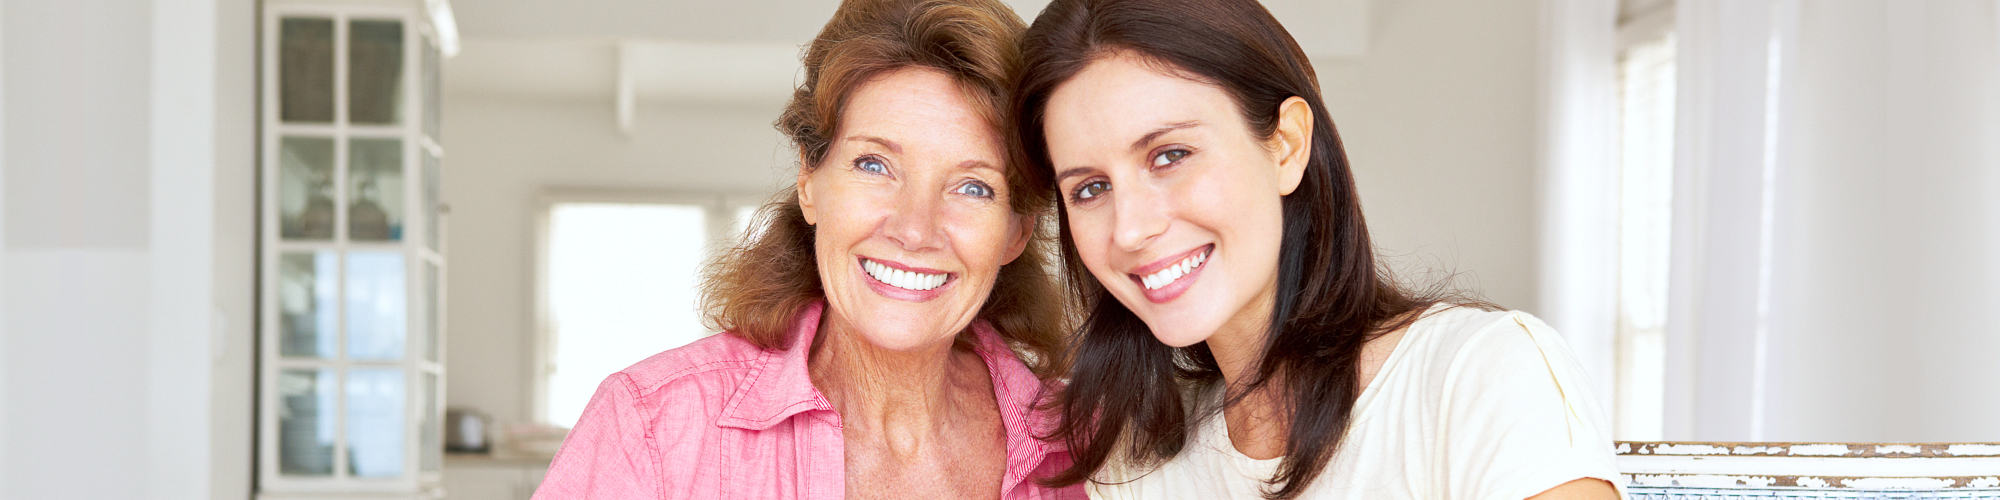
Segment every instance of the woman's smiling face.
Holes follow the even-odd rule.
[[[1160,342],[1178,347],[1205,341],[1220,330],[1262,334],[1273,308],[1282,228],[1282,198],[1298,185],[1304,162],[1294,138],[1287,142],[1284,129],[1266,141],[1250,129],[1234,100],[1219,87],[1170,73],[1126,51],[1098,58],[1051,93],[1044,110],[1044,134],[1076,250],[1091,274],[1151,328]]]
[[[839,129],[820,164],[801,173],[797,182],[801,208],[815,232],[815,253],[827,299],[829,327],[864,337],[870,343],[889,350],[910,350],[949,341],[975,318],[992,289],[1000,267],[1021,254],[1032,228],[1028,217],[1013,213],[1007,199],[1003,141],[949,76],[927,69],[902,69],[876,76],[849,95]]]

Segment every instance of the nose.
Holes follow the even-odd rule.
[[[943,239],[942,214],[938,213],[942,206],[943,194],[907,183],[887,207],[888,215],[882,227],[883,234],[909,252],[940,248]]]
[[[1114,192],[1112,199],[1114,212],[1113,243],[1128,251],[1142,249],[1166,230],[1171,220],[1169,200],[1167,194],[1157,187],[1141,183],[1129,183]]]

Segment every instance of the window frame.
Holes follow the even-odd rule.
[[[1654,441],[1664,438],[1666,413],[1665,388],[1666,327],[1663,321],[1651,342],[1636,338],[1628,323],[1625,290],[1627,249],[1623,246],[1627,234],[1625,209],[1628,201],[1625,197],[1628,166],[1625,162],[1626,82],[1625,65],[1632,50],[1660,42],[1673,43],[1676,35],[1675,0],[1667,0],[1652,5],[1652,10],[1622,19],[1616,30],[1614,90],[1617,124],[1616,205],[1619,210],[1611,237],[1617,242],[1614,257],[1615,288],[1613,338],[1613,401],[1611,406],[1615,438],[1622,440]],[[1669,202],[1666,208],[1669,232],[1666,251],[1672,252],[1673,197],[1679,194],[1672,186],[1667,186]],[[1666,302],[1671,293],[1664,280],[1660,285],[1661,314],[1667,315]],[[1673,178],[1674,160],[1667,158],[1670,183]],[[1639,352],[1643,344],[1658,348],[1654,353]],[[1667,154],[1674,154],[1674,139],[1668,138]],[[1668,267],[1667,277],[1672,275],[1672,261],[1660,263]],[[1676,133],[1675,127],[1668,126],[1667,133]],[[1668,106],[1672,113],[1678,113],[1678,107]],[[1636,373],[1642,368],[1654,373]],[[1648,413],[1648,417],[1638,417],[1636,413]],[[1647,358],[1649,362],[1639,363],[1641,357]]]

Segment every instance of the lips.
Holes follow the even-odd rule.
[[[921,291],[934,289],[944,284],[949,278],[949,273],[928,273],[906,269],[890,264],[862,257],[862,266],[865,272],[877,280],[889,285],[908,290]]]
[[[1176,298],[1185,291],[1205,265],[1214,250],[1214,245],[1210,244],[1136,269],[1128,275],[1134,282],[1140,285],[1149,300],[1155,302],[1165,302]]]

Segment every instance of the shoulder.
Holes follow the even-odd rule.
[[[757,364],[773,354],[733,334],[718,333],[677,348],[661,352],[638,362],[612,375],[600,390],[610,389],[614,382],[621,383],[633,398],[643,400],[693,391],[704,392],[724,386],[732,387],[742,380]]]
[[[1430,365],[1438,369],[1461,370],[1469,367],[1534,369],[1554,363],[1574,362],[1566,344],[1548,325],[1529,313],[1509,310],[1487,310],[1464,306],[1444,306],[1427,313],[1411,326],[1403,342],[1409,342],[1421,357],[1428,358]]]
[[[1406,373],[1427,392],[1438,395],[1448,402],[1485,401],[1505,405],[1507,400],[1480,396],[1543,392],[1550,393],[1566,403],[1594,402],[1583,367],[1562,337],[1537,317],[1521,311],[1495,311],[1461,306],[1436,308],[1412,325],[1402,341],[1407,352],[1400,354],[1408,365]]]

